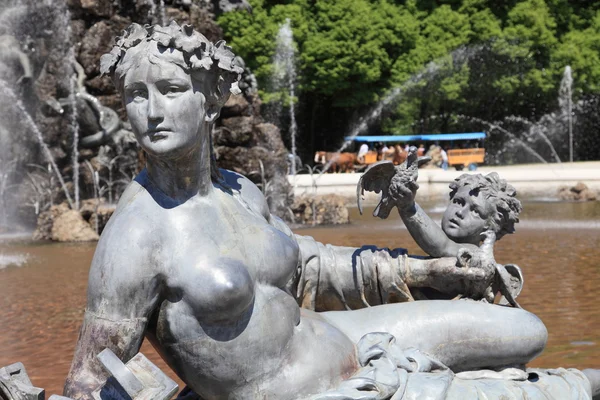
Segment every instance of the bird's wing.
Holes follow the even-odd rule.
[[[360,212],[362,215],[362,196],[365,190],[378,193],[387,191],[391,180],[395,173],[395,168],[393,163],[388,160],[383,160],[370,165],[361,176],[357,185],[357,204]]]

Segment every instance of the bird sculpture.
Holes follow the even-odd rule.
[[[422,157],[417,157],[417,148],[413,146],[408,149],[408,155],[406,159],[402,164],[395,166],[392,162],[387,160],[374,163],[369,166],[359,180],[357,187],[357,200],[359,211],[362,215],[363,211],[362,206],[362,201],[365,190],[377,193],[381,193],[381,198],[372,215],[386,220],[395,205],[400,191],[404,188],[408,188],[414,193],[418,188],[416,181],[418,177],[418,167],[423,164],[430,161],[431,157],[426,156]]]

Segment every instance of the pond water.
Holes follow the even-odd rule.
[[[505,237],[496,244],[495,253],[498,263],[518,263],[524,272],[525,286],[518,300],[524,308],[535,313],[544,321],[549,331],[549,341],[546,351],[530,365],[541,367],[600,367],[600,308],[597,301],[600,296],[600,203],[567,203],[527,202],[516,233]],[[60,393],[69,368],[83,314],[88,271],[96,244],[49,244],[31,243],[22,239],[6,238],[0,242],[0,367],[19,361],[23,362],[34,384],[45,389],[47,394]],[[295,229],[296,233],[313,236],[317,240],[338,245],[357,246],[368,244],[391,247],[405,247],[413,254],[422,254],[396,214],[384,221],[372,217],[368,211],[361,217],[355,209],[351,209],[351,225]],[[149,344],[145,342],[141,351],[165,371],[169,370]],[[428,204],[423,207],[435,218],[440,219],[445,204]]]

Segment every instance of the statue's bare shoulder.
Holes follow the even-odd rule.
[[[154,252],[145,249],[156,249],[154,243],[161,240],[157,235],[160,231],[151,217],[152,210],[148,209],[150,196],[142,186],[134,180],[124,192],[114,213],[102,234],[92,262],[88,287],[88,308],[100,313],[110,315],[124,312],[128,315],[115,315],[115,317],[133,318],[140,315],[156,294],[158,273],[152,271],[156,266]],[[112,299],[109,303],[105,299]],[[100,299],[104,299],[100,305]]]
[[[240,193],[243,200],[251,207],[253,211],[265,217],[269,222],[270,218],[270,213],[268,205],[264,195],[260,189],[254,183],[244,176],[236,172],[223,169],[219,169],[226,183],[234,190]]]

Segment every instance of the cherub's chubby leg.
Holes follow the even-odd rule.
[[[387,332],[395,336],[402,348],[414,347],[432,356],[457,372],[477,368],[490,368],[507,365],[519,365],[527,363],[543,351],[547,340],[547,331],[541,320],[535,315],[524,310],[493,305],[472,301],[441,301],[430,300],[396,304],[389,304],[351,311],[337,311],[319,313],[326,319],[341,330],[354,341],[358,342],[363,335],[372,332]]]

